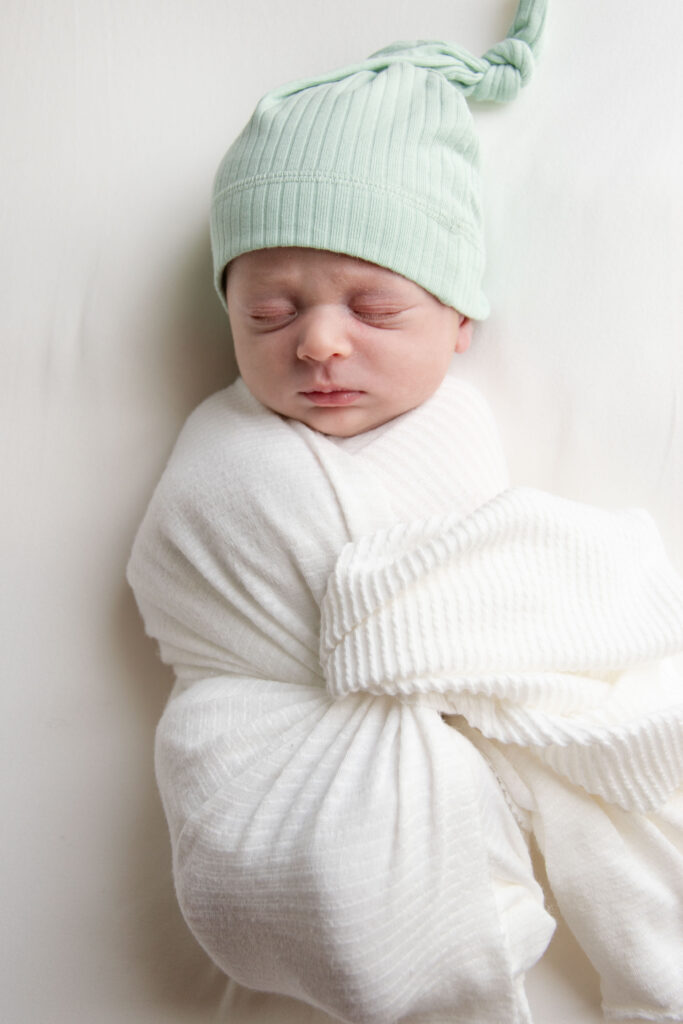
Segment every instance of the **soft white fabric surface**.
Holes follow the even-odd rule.
[[[442,514],[452,505],[460,517],[497,492],[505,478],[490,414],[469,386],[450,379],[422,408],[365,436],[357,452],[264,410],[241,382],[209,399],[194,413],[183,432],[135,542],[128,573],[150,634],[159,640],[163,658],[175,667],[179,683],[157,730],[157,773],[173,840],[175,880],[182,909],[198,939],[230,975],[246,985],[303,998],[351,1024],[440,1024],[447,1020],[520,1023],[528,1019],[518,983],[544,950],[554,928],[530,871],[529,856],[494,776],[475,747],[444,725],[439,713],[361,694],[338,700],[327,691],[319,655],[330,577],[345,545],[403,520],[413,495],[384,487],[393,467]],[[423,454],[428,443],[448,470],[437,484]]]
[[[176,888],[184,915],[198,940],[233,979],[257,989],[298,997],[351,1024],[525,1023],[529,1018],[521,989],[525,972],[543,953],[554,926],[542,909],[518,818],[539,842],[557,903],[574,917],[575,933],[601,975],[605,1006],[655,1019],[683,1019],[683,841],[665,807],[683,781],[683,675],[673,656],[683,653],[683,579],[669,567],[652,523],[641,513],[614,513],[526,488],[508,488],[491,416],[476,391],[450,375],[425,405],[349,443],[325,437],[263,409],[240,381],[201,404],[184,428],[135,541],[128,573],[148,631],[179,678],[157,731],[157,775],[171,831]],[[590,851],[590,869],[575,860],[577,835]],[[409,518],[421,494],[425,516]]]
[[[2,190],[2,326],[3,724],[5,837],[3,847],[5,958],[0,1008],[5,1019],[65,1024],[79,1017],[105,1024],[220,1020],[224,985],[179,918],[171,885],[168,840],[152,773],[152,738],[171,680],[146,639],[123,576],[133,534],[180,425],[196,402],[231,379],[232,365],[223,315],[212,291],[207,224],[208,195],[215,165],[266,87],[368,54],[395,38],[450,37],[480,52],[504,34],[515,9],[509,0],[426,0],[419,4],[357,0],[324,10],[311,0],[243,5],[213,0],[102,4],[9,0],[0,11]],[[539,74],[512,107],[479,111],[490,250],[486,285],[494,312],[459,368],[490,396],[501,424],[514,480],[601,505],[644,505],[660,523],[671,557],[683,568],[683,419],[680,414],[683,242],[682,169],[683,7],[680,1],[554,0]],[[589,1024],[600,1020],[596,977],[562,928],[527,985],[538,1022]],[[281,1010],[273,1022],[259,997],[240,994],[237,1024],[289,1024]],[[293,1005],[291,1023],[307,1024]]]

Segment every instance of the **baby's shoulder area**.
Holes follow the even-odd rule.
[[[202,502],[227,504],[244,501],[252,490],[277,487],[279,480],[291,474],[292,465],[296,463],[298,447],[294,433],[280,417],[260,404],[249,392],[242,380],[238,379],[230,386],[208,397],[190,414],[179,435],[157,490],[164,501],[185,504],[189,502],[198,505]]]
[[[218,459],[238,456],[240,450],[248,441],[251,426],[258,424],[263,430],[263,422],[273,415],[254,400],[239,377],[234,383],[212,394],[203,401],[190,413],[179,434],[168,465],[200,466],[203,461],[214,461]]]

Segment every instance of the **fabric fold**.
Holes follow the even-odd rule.
[[[607,512],[528,489],[505,491],[463,519],[447,515],[398,525],[349,544],[340,554],[321,606],[321,659],[329,695],[342,700],[355,693],[384,694],[421,706],[437,709],[488,758],[508,796],[524,792],[519,812],[538,839],[554,895],[569,924],[601,976],[604,1004],[614,1016],[679,1020],[683,1011],[683,832],[672,825],[668,806],[680,806],[683,766],[683,582],[667,561],[655,525],[641,512]]]
[[[462,715],[489,738],[534,748],[559,771],[588,790],[628,809],[647,811],[659,806],[683,780],[683,702],[680,673],[670,659],[683,649],[683,583],[667,561],[653,523],[641,512],[607,512],[521,488],[504,492],[462,520],[449,515],[398,525],[348,545],[339,557],[322,603],[320,655],[329,694],[338,698],[358,691],[424,701],[444,712]]]

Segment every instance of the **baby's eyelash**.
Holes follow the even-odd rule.
[[[404,310],[398,309],[367,309],[357,308],[353,310],[354,315],[361,319],[369,321],[378,320],[389,320],[398,316]]]
[[[249,314],[252,321],[256,324],[265,326],[288,322],[296,316],[296,310],[280,310],[278,311],[253,311]]]

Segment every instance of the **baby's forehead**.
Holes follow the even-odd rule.
[[[277,284],[282,286],[303,284],[321,278],[355,287],[367,287],[375,289],[404,288],[416,288],[415,283],[389,269],[348,254],[311,248],[295,247],[279,247],[270,249],[259,249],[242,254],[232,261],[228,269],[228,281],[238,279],[240,284],[257,287]]]

